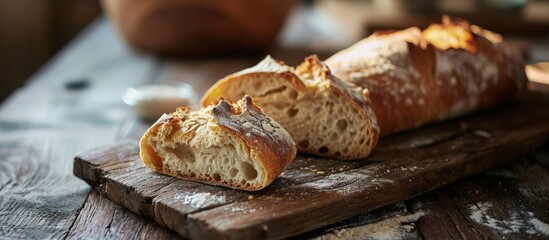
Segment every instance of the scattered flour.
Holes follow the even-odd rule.
[[[322,240],[329,239],[403,239],[407,233],[413,230],[414,226],[410,224],[417,221],[421,217],[426,214],[423,212],[417,212],[417,213],[404,216],[397,215],[394,217],[374,223],[347,229],[337,230],[332,233],[317,238]]]
[[[489,227],[496,230],[501,233],[505,234],[514,233],[525,233],[533,235],[542,235],[549,236],[549,225],[543,222],[538,219],[533,217],[535,215],[530,212],[526,212],[522,215],[527,215],[530,217],[526,220],[517,212],[511,213],[511,216],[507,219],[499,220],[494,218],[488,214],[488,210],[493,206],[491,203],[487,202],[485,203],[479,203],[475,205],[470,206],[470,218],[474,221],[478,223]]]
[[[488,132],[481,130],[476,130],[472,133],[478,136],[480,136],[486,138],[491,138],[491,134]]]
[[[349,171],[333,174],[326,177],[313,182],[308,183],[304,184],[305,187],[309,187],[320,190],[325,190],[329,189],[331,190],[336,189],[340,191],[350,191],[355,188],[359,188],[363,189],[369,185],[378,185],[384,183],[391,183],[391,180],[378,178],[374,176],[374,172],[370,170],[362,169],[354,169]]]
[[[418,166],[413,166],[409,167],[401,167],[401,170],[404,171],[414,171],[419,169],[423,169],[421,168],[416,167]]]
[[[181,194],[177,194],[174,198],[181,201],[185,204],[190,206],[194,208],[201,208],[214,205],[222,204],[226,202],[225,196],[220,196],[214,195],[210,193],[182,193]]]
[[[542,222],[536,218],[532,218],[528,220],[528,224],[529,223],[537,230],[544,235],[549,235],[549,224]]]

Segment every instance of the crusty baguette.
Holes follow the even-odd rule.
[[[378,32],[329,58],[326,62],[333,74],[344,80],[355,84],[367,90],[375,111],[382,135],[405,129],[413,128],[426,123],[463,115],[479,109],[490,107],[510,99],[527,84],[524,66],[520,52],[503,42],[501,36],[470,24],[462,20],[453,20],[444,16],[442,24],[433,24],[423,31],[415,27],[400,31],[392,31]]]
[[[247,96],[236,104],[232,105],[222,100],[215,106],[209,106],[196,112],[189,112],[188,108],[179,108],[176,112],[163,116],[145,133],[140,142],[140,155],[145,165],[157,172],[180,178],[249,191],[259,190],[269,185],[285,168],[294,159],[297,150],[295,144],[288,133],[283,127],[263,113],[252,101],[251,97]]]
[[[264,60],[255,66],[225,77],[209,89],[202,99],[203,106],[207,106],[213,102],[223,99],[234,101],[247,94],[252,96],[256,104],[262,108],[266,113],[286,128],[296,143],[299,151],[316,155],[346,160],[351,160],[365,158],[376,145],[379,131],[375,117],[371,109],[366,93],[361,92],[331,75],[329,69],[315,56],[307,57],[303,63],[294,69],[267,56]]]

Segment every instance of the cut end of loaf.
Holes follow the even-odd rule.
[[[296,143],[299,151],[320,156],[348,160],[362,159],[367,157],[377,142],[379,129],[374,115],[370,108],[368,97],[360,91],[349,86],[332,76],[328,68],[315,56],[311,56],[295,69],[291,68],[271,59],[267,58],[257,65],[251,68],[229,76],[216,83],[205,95],[202,103],[205,106],[221,98],[233,101],[241,98],[247,94],[251,95],[256,103],[271,117],[287,129]]]
[[[295,156],[295,145],[287,132],[273,121],[268,124],[281,128],[276,131],[277,136],[272,137],[273,133],[256,128],[253,136],[247,132],[238,132],[224,126],[229,124],[235,129],[234,123],[241,126],[248,126],[239,116],[251,112],[256,116],[268,119],[253,103],[250,98],[246,98],[235,105],[222,101],[216,106],[211,106],[196,112],[181,109],[161,119],[150,128],[140,141],[140,153],[144,163],[155,171],[175,177],[238,189],[252,191],[261,189],[269,185],[284,169]],[[286,154],[272,154],[272,146],[261,145],[256,143],[266,142],[268,137],[279,139],[277,147],[284,150]],[[216,114],[221,114],[228,117],[227,122],[218,122]]]
[[[325,132],[324,139],[333,142],[339,142],[339,144],[332,144],[329,146],[325,143],[321,144],[317,151],[331,157],[335,157],[342,160],[351,160],[364,158],[368,156],[377,143],[379,136],[379,128],[376,117],[371,107],[370,101],[367,95],[367,91],[362,91],[354,86],[344,82],[332,75],[329,69],[317,56],[313,55],[306,58],[303,63],[296,67],[297,74],[303,79],[311,78],[318,85],[324,85],[329,98],[325,98],[325,105],[329,107],[321,110],[324,113],[316,113],[320,116],[326,116],[322,125],[326,124],[331,127],[322,128]],[[307,140],[297,143],[305,146],[308,142],[308,138]]]

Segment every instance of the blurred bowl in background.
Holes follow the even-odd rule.
[[[207,0],[101,0],[102,6],[118,30],[131,46],[144,51],[165,55],[197,55],[242,52],[252,52],[269,47],[275,40],[277,34],[283,25],[287,15],[295,0],[233,0],[229,1]]]
[[[148,120],[157,120],[162,114],[174,112],[177,107],[187,107],[194,108],[197,103],[198,105],[198,96],[191,85],[181,82],[175,82],[173,83],[151,84],[142,85],[135,87],[131,87],[127,89],[125,94],[122,98],[125,103],[133,107],[136,114],[141,117]]]

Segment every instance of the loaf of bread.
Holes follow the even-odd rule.
[[[367,97],[367,93],[354,88],[331,75],[329,69],[315,56],[307,57],[304,62],[295,68],[290,67],[268,56],[255,66],[225,77],[209,89],[202,99],[203,107],[222,99],[233,101],[247,94],[251,95],[256,103],[270,116],[286,128],[296,143],[299,151],[320,156],[348,160],[366,158],[377,143],[379,130],[376,120]]]
[[[195,112],[191,112],[186,108],[180,108],[168,115],[164,115],[145,133],[140,142],[140,155],[145,165],[154,171],[179,178],[238,189],[251,191],[262,189],[270,184],[285,168],[295,157],[297,149],[292,139],[288,133],[282,126],[262,112],[252,101],[251,97],[247,96],[234,105],[224,101],[220,101],[216,106],[212,105]]]
[[[493,106],[511,99],[519,90],[524,89],[527,81],[522,56],[519,51],[503,41],[501,36],[461,20],[455,20],[444,16],[442,24],[433,24],[423,31],[415,27],[400,31],[392,31],[378,32],[329,58],[325,62],[330,68],[333,74],[345,81],[355,84],[368,91],[382,134],[386,135],[400,130],[413,128],[430,122],[443,120]]]
[[[434,24],[422,31],[415,27],[400,31],[388,31],[378,32],[329,58],[324,64],[313,56],[294,69],[268,57],[257,65],[226,77],[211,87],[202,100],[203,107],[221,98],[237,100],[246,94],[253,96],[257,103],[267,113],[287,129],[296,142],[299,151],[316,155],[346,160],[365,158],[376,144],[379,136],[437,121],[459,116],[496,105],[511,99],[527,85],[522,56],[519,51],[503,41],[501,36],[463,21],[444,17],[442,24]]]

